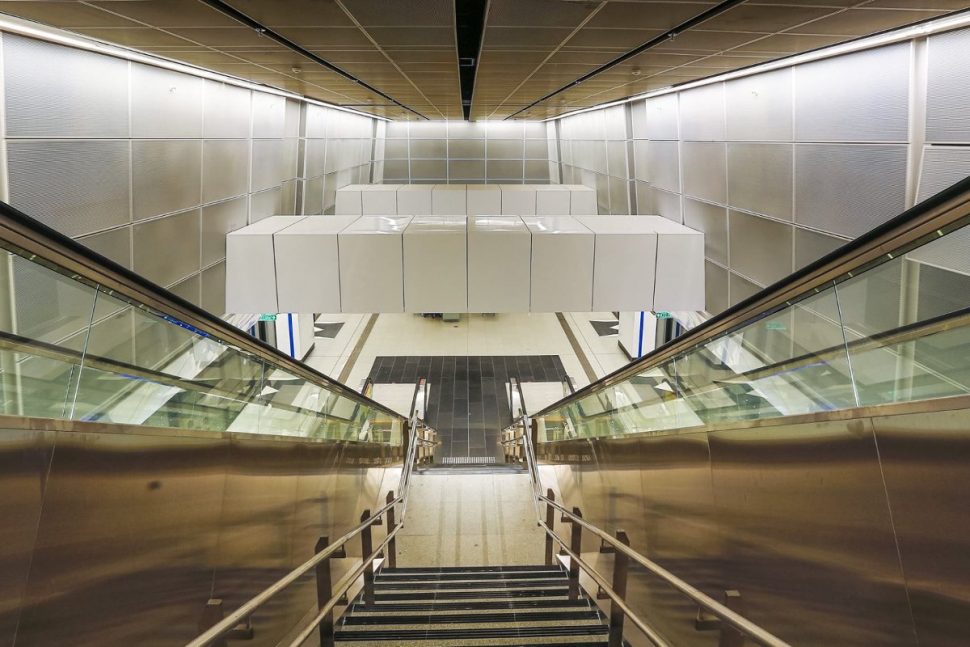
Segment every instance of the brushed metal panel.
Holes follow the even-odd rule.
[[[161,645],[183,644],[196,635],[200,611],[211,593],[213,555],[215,551],[225,475],[225,441],[157,436],[58,432],[56,456],[50,472],[27,593],[27,601],[18,632],[18,645]]]
[[[485,160],[456,160],[452,159],[448,161],[448,177],[450,182],[469,180],[485,180]]]
[[[763,285],[768,285],[792,273],[792,226],[738,211],[729,210],[729,236],[731,269]]]
[[[249,177],[250,142],[246,140],[216,140],[203,142],[203,202],[207,203],[248,193]]]
[[[548,183],[550,180],[550,165],[548,161],[544,160],[527,160],[524,161],[524,177],[527,182]]]
[[[279,186],[285,180],[295,177],[296,171],[296,142],[291,140],[274,139],[276,140],[252,140],[252,173],[251,190],[255,192]]]
[[[202,172],[202,140],[164,140],[132,141],[132,199],[133,217],[135,221],[198,206],[201,200]]]
[[[401,140],[387,139],[385,142],[383,159],[389,160],[400,159],[405,160],[409,158],[409,144],[407,139]]]
[[[728,296],[728,271],[724,268],[717,265],[709,261],[705,261],[705,300],[707,312],[713,315],[718,313],[728,308],[730,304]]]
[[[408,136],[412,139],[426,138],[433,139],[445,139],[448,137],[447,132],[447,123],[444,121],[415,121],[410,123]]]
[[[795,141],[845,141],[849,142],[870,141],[906,141],[908,137],[909,67],[911,46],[908,42],[801,65],[794,68],[795,80]]]
[[[534,121],[523,121],[523,136],[527,139],[540,139],[545,140],[547,137],[547,124],[542,122]]]
[[[626,142],[622,141],[607,141],[607,166],[608,174],[614,177],[626,179],[628,176]]]
[[[127,268],[131,269],[131,253],[132,247],[130,226],[124,226],[118,228],[79,238],[78,241],[94,251]]]
[[[324,186],[325,182],[324,177],[318,177],[304,182],[304,202],[303,213],[307,215],[318,215],[323,213],[324,209],[323,197],[324,195]]]
[[[221,262],[203,270],[201,274],[201,307],[207,311],[220,317],[226,313],[226,264]]]
[[[131,63],[131,135],[135,138],[202,138],[204,120],[203,79],[151,66]]]
[[[627,180],[609,177],[609,187],[610,213],[613,215],[627,215],[632,214],[629,203],[629,190]]]
[[[483,139],[464,139],[460,140],[452,139],[448,141],[448,157],[452,159],[458,158],[465,159],[484,159],[485,155],[485,143]]]
[[[251,131],[252,99],[250,90],[211,80],[205,80],[204,138],[245,138],[250,136]]]
[[[548,141],[544,140],[526,140],[524,143],[524,157],[527,159],[548,161]]]
[[[784,144],[751,144],[729,143],[727,147],[728,181],[728,203],[733,207],[766,215],[785,220],[792,220],[793,198],[793,146]]]
[[[442,159],[447,157],[447,144],[446,140],[423,140],[411,139],[409,143],[410,147],[410,157],[413,159]]]
[[[265,218],[275,215],[295,215],[293,214],[282,214],[282,189],[278,187],[257,193],[250,194],[250,223],[254,223]]]
[[[652,190],[652,205],[654,210],[652,214],[659,215],[678,223],[682,223],[682,213],[681,198],[680,194],[661,190]]]
[[[200,210],[196,209],[133,225],[133,267],[136,272],[159,285],[167,286],[200,270]]]
[[[513,139],[511,138],[522,139],[524,136],[524,126],[523,122],[517,121],[490,121],[486,123],[486,135],[488,140],[505,139]],[[412,124],[412,128],[416,125],[425,125],[418,122]]]
[[[53,452],[54,433],[4,428],[0,434],[0,511],[5,521],[0,527],[0,617],[0,644],[13,645],[25,593],[47,481],[48,471]]]
[[[795,146],[795,222],[835,234],[853,237],[860,235],[903,211],[905,207],[906,147],[901,145],[847,145],[801,144]]]
[[[915,640],[872,430],[867,419],[765,427],[710,433],[709,441],[712,460],[714,493],[725,549],[725,584],[742,592],[748,618],[793,644],[884,645],[915,645]]]
[[[600,214],[610,214],[610,177],[604,174],[592,173],[587,172],[585,176],[592,176],[593,185],[596,191],[597,205],[597,212]]]
[[[129,187],[129,143],[124,141],[7,141],[7,149],[10,204],[67,236],[77,236],[113,227],[130,222]]]
[[[728,217],[726,208],[690,199],[684,199],[684,225],[704,233],[705,249],[705,257],[725,266],[728,266]]]
[[[722,141],[726,139],[724,83],[718,83],[701,87],[679,93],[680,121],[680,132],[682,140],[703,141]]]
[[[647,116],[647,108],[644,100],[630,103],[632,131],[632,138],[637,139],[648,139]]]
[[[728,140],[765,141],[792,141],[793,135],[793,71],[788,68],[729,81],[725,85],[726,117],[726,134]]]
[[[970,117],[967,113],[966,107],[970,101],[970,81],[967,77],[965,64],[968,54],[968,39],[970,28],[931,36],[927,45],[928,61],[927,79],[926,134],[927,141],[935,143],[970,143]]]
[[[447,178],[447,164],[446,160],[421,160],[413,159],[410,164],[411,175],[412,179],[435,180],[445,182]]]
[[[3,59],[6,131],[9,137],[86,137],[124,138],[129,135],[128,118],[128,62],[119,59],[5,33],[3,39]]]
[[[797,270],[831,252],[845,244],[848,240],[800,228],[795,228],[794,233],[794,269]]]
[[[523,140],[495,139],[489,137],[486,147],[486,155],[489,160],[519,160],[524,158]]]
[[[634,184],[637,214],[642,215],[655,215],[656,213],[653,196],[654,191],[647,182],[635,181]]]
[[[627,126],[627,111],[625,105],[617,105],[602,110],[604,129],[604,138],[608,140],[619,141],[628,139]]]
[[[964,493],[970,485],[967,463],[970,458],[970,443],[967,436],[968,415],[966,409],[893,416],[877,416],[872,419],[877,441],[907,588],[920,643],[945,646],[963,645],[970,632],[970,596],[966,585],[970,580],[970,566],[966,558],[966,539],[969,530]]]
[[[272,139],[284,137],[285,131],[286,109],[286,99],[280,96],[261,92],[254,92],[252,96],[252,137],[257,138],[265,138]]]
[[[401,161],[388,161],[384,163],[384,177],[385,181],[402,181],[406,183],[410,178],[409,161],[403,160]]]
[[[633,175],[637,180],[641,180],[645,182],[650,180],[648,158],[648,148],[651,144],[646,141],[638,141],[633,141],[634,149],[634,171]]]
[[[307,139],[305,142],[306,155],[305,160],[305,170],[304,175],[309,178],[318,177],[325,173],[325,162],[326,156],[327,140],[321,139]]]
[[[714,143],[683,142],[681,146],[683,178],[683,193],[687,195],[722,204],[727,203],[727,188],[725,144],[720,142]]]
[[[481,122],[453,120],[447,122],[447,137],[450,139],[462,139],[485,138],[486,122]]]
[[[386,137],[388,139],[408,139],[409,133],[409,122],[405,121],[392,121],[387,124]]]
[[[733,272],[729,272],[729,305],[734,305],[755,294],[761,291],[762,287],[757,285]]]
[[[654,140],[677,140],[680,135],[678,112],[680,93],[673,93],[645,100],[646,121],[645,134],[647,139]]]
[[[486,164],[486,177],[489,182],[497,180],[513,180],[521,182],[524,176],[524,162],[521,160],[497,160],[489,159]]]
[[[677,193],[680,191],[679,142],[673,141],[651,141],[647,147],[647,166],[650,175],[649,180],[654,187]]]
[[[286,99],[284,119],[284,127],[283,138],[299,138],[301,134],[301,126],[303,106],[308,105],[302,102],[291,99]]]
[[[297,207],[297,188],[299,184],[299,180],[294,178],[283,182],[281,188],[281,214],[287,215],[298,214]]]
[[[964,147],[948,147],[926,146],[923,151],[923,159],[917,199],[921,201],[926,199],[945,189],[970,175],[970,148]]]
[[[305,131],[305,137],[310,138],[326,138],[326,123],[329,117],[330,111],[326,108],[310,104],[307,104],[306,122]],[[396,126],[398,122],[392,122],[388,128],[388,133],[395,129],[390,127],[392,124]],[[406,139],[407,122],[400,122],[403,125]],[[386,136],[391,139],[392,135],[389,134]]]
[[[195,305],[201,305],[201,281],[198,273],[180,282],[168,287],[168,290],[177,296]]]

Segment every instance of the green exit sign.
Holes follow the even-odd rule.
[[[780,322],[768,321],[770,322],[766,322],[766,330],[784,331],[787,329],[786,325]]]
[[[660,312],[655,312],[654,315],[657,319],[668,319],[672,318],[671,312],[667,311],[658,311]]]
[[[259,317],[259,321],[264,322],[273,322],[277,320],[277,314],[261,314]]]

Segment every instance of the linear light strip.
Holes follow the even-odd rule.
[[[0,31],[7,32],[43,41],[101,54],[224,83],[251,90],[263,92],[327,108],[387,122],[392,120],[382,116],[370,114],[342,106],[318,100],[270,86],[255,83],[243,79],[123,47],[75,35],[59,29],[0,13]]]
[[[970,26],[970,9],[957,14],[883,33],[768,62],[675,86],[663,88],[621,99],[571,111],[560,115],[541,119],[543,123],[603,109],[717,83],[755,75],[866,50]]]

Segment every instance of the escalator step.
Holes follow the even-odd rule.
[[[390,593],[375,593],[375,601],[379,602],[399,600],[403,601],[412,600],[451,600],[466,599],[527,598],[564,597],[568,595],[568,587],[557,587],[535,590],[525,589],[478,591],[419,591]]]
[[[442,581],[465,580],[481,581],[498,580],[558,579],[564,579],[567,574],[559,568],[541,571],[499,572],[459,572],[437,573],[401,573],[382,571],[376,576],[375,581],[379,582],[398,581]]]
[[[439,602],[417,603],[377,604],[368,606],[358,602],[351,608],[351,612],[385,613],[397,611],[436,611],[491,610],[500,609],[517,610],[564,608],[589,608],[592,604],[587,600],[583,599],[575,600],[540,600],[522,599],[524,600],[492,601]]]
[[[406,567],[388,568],[382,569],[382,573],[400,574],[423,573],[477,573],[500,572],[520,572],[557,570],[561,572],[561,569],[544,565],[524,565],[520,566],[471,566],[449,567]]]
[[[338,642],[349,641],[372,641],[391,640],[399,642],[409,640],[469,640],[496,638],[517,638],[571,636],[590,636],[608,634],[608,628],[604,625],[536,627],[507,627],[424,629],[406,629],[363,631],[337,631],[334,636]]]
[[[405,615],[388,613],[380,616],[372,615],[350,615],[343,618],[340,625],[405,625],[426,624],[431,625],[469,623],[506,623],[550,621],[603,620],[602,613],[593,610],[573,611],[517,613],[463,614]]]
[[[375,591],[400,590],[428,590],[493,589],[512,589],[545,588],[556,586],[561,586],[566,582],[565,578],[557,578],[555,579],[527,580],[503,580],[459,582],[451,581],[406,581],[402,582],[383,580],[375,582]]]

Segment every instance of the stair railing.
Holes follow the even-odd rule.
[[[554,564],[554,544],[559,544],[562,554],[569,556],[569,596],[575,600],[579,595],[579,571],[584,571],[597,585],[601,593],[611,598],[609,647],[623,646],[623,623],[627,618],[657,647],[669,647],[669,643],[658,632],[635,613],[626,602],[626,584],[629,562],[634,562],[674,588],[698,605],[699,611],[695,626],[699,629],[719,629],[721,633],[719,645],[723,647],[740,647],[746,638],[766,647],[791,647],[787,643],[749,620],[739,613],[741,599],[737,591],[727,591],[724,604],[720,603],[630,547],[628,538],[623,530],[617,530],[614,536],[583,519],[580,508],[569,509],[556,501],[554,492],[550,489],[542,495],[535,449],[537,430],[526,416],[520,422],[522,433],[512,438],[504,440],[503,444],[521,443],[526,464],[531,478],[538,525],[546,532],[545,561],[548,566]],[[616,554],[612,582],[608,582],[592,565],[581,558],[583,530],[593,533],[602,542],[601,550]],[[572,525],[569,539],[560,537],[555,530],[555,517],[558,512],[562,521]],[[545,505],[545,519],[538,511]]]
[[[393,566],[396,562],[396,537],[404,525],[411,474],[416,466],[427,459],[421,457],[420,447],[438,444],[419,433],[422,429],[433,434],[432,430],[422,423],[414,425],[413,420],[408,433],[407,450],[397,493],[388,491],[385,505],[372,514],[370,510],[363,511],[358,525],[331,543],[327,537],[321,537],[311,558],[223,618],[219,605],[209,606],[200,626],[201,634],[186,645],[186,647],[226,647],[226,640],[243,625],[252,631],[249,621],[252,614],[311,570],[315,571],[318,595],[318,613],[289,645],[298,647],[319,628],[321,647],[332,647],[334,643],[333,608],[345,601],[348,590],[363,576],[363,598],[366,604],[374,604],[374,562],[383,556]],[[347,557],[345,546],[359,536],[361,541],[362,563],[335,584],[331,584],[330,559]],[[382,525],[385,514],[388,520],[386,536],[377,547],[373,546],[372,527]],[[397,505],[401,505],[400,519],[394,518]],[[381,561],[378,568],[386,562]]]

